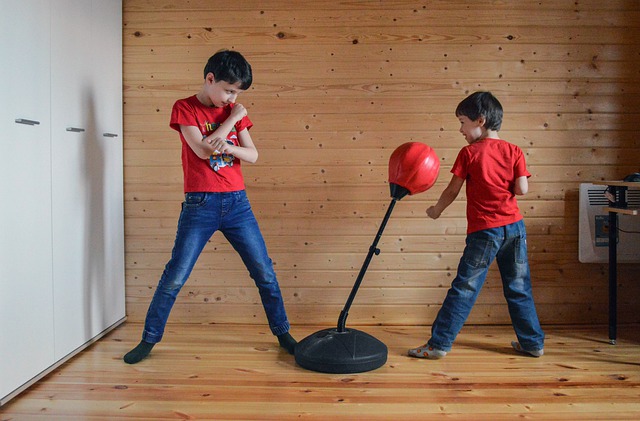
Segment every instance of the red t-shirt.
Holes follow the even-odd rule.
[[[467,210],[467,234],[481,230],[499,227],[519,221],[523,218],[519,210],[516,198],[513,192],[516,178],[531,175],[527,169],[523,152],[519,147],[503,140],[487,138],[466,146],[460,151],[451,171],[455,175],[466,180]]]
[[[214,132],[226,119],[230,114],[233,105],[219,108],[203,105],[194,94],[193,96],[176,101],[172,110],[170,122],[170,127],[179,132],[182,145],[182,162],[184,182],[184,192],[227,192],[243,190],[245,186],[241,168],[241,161],[232,155],[222,154],[213,155],[208,159],[201,159],[192,150],[180,130],[180,125],[198,127],[204,138]],[[236,123],[234,128],[227,137],[227,142],[238,146],[238,133],[245,129],[250,129],[253,125],[249,118],[245,116],[242,120]]]

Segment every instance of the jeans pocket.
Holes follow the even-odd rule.
[[[486,239],[477,239],[468,242],[463,254],[462,259],[466,264],[473,268],[481,268],[489,266],[493,241]]]
[[[195,193],[185,193],[185,199],[183,203],[183,208],[193,208],[201,206],[206,203],[206,193],[197,192]]]

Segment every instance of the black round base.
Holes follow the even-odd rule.
[[[295,354],[295,360],[303,368],[314,371],[330,373],[356,373],[374,370],[380,367],[386,363],[388,350],[385,344],[367,333],[354,329],[347,329],[343,332],[339,332],[336,328],[319,331],[303,339],[296,345]]]

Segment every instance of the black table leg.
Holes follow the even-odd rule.
[[[615,346],[617,337],[617,214],[614,212],[609,212],[609,296],[609,343]]]

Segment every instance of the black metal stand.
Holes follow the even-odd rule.
[[[348,312],[355,297],[374,254],[378,256],[381,250],[376,247],[380,239],[396,203],[397,199],[393,198],[386,213],[367,255],[351,292],[339,317],[337,327],[338,332],[344,332],[345,330],[346,319],[348,316]]]
[[[617,339],[617,252],[618,230],[618,213],[609,210],[609,245],[608,243],[609,251],[609,343],[615,346]],[[626,195],[627,191],[626,187],[609,186],[609,191],[613,197],[613,201],[609,200],[609,207],[627,208],[627,200]]]
[[[377,246],[392,212],[396,202],[409,193],[406,189],[392,183],[391,190],[392,200],[367,255],[349,296],[338,319],[337,328],[325,329],[317,332],[305,338],[297,344],[295,351],[295,360],[302,367],[314,371],[333,373],[355,373],[373,370],[378,368],[386,363],[388,351],[386,345],[374,337],[364,332],[354,329],[347,329],[345,325],[349,310],[353,302],[370,263],[374,255],[379,255],[380,251]]]

